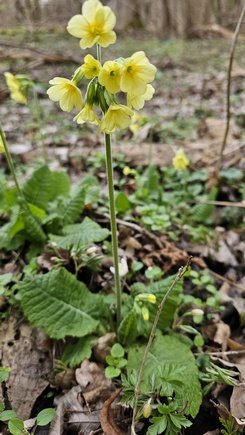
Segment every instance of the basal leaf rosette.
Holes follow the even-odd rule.
[[[121,58],[101,62],[101,47],[106,47],[115,41],[116,37],[113,29],[116,23],[114,12],[107,6],[103,6],[99,0],[88,0],[83,3],[82,14],[74,16],[68,23],[68,32],[74,36],[80,38],[80,47],[87,48],[97,44],[97,58],[90,54],[85,55],[82,65],[75,72],[72,79],[57,77],[50,81],[51,86],[47,92],[51,100],[58,102],[62,110],[69,112],[76,108],[80,111],[73,119],[79,124],[88,123],[98,125],[99,131],[108,134],[128,128],[131,124],[134,111],[142,109],[146,101],[151,99],[155,91],[151,84],[155,78],[156,67],[152,65],[142,50],[125,59]],[[83,80],[89,80],[84,100],[80,88]]]

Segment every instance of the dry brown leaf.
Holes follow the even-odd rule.
[[[81,365],[80,368],[76,369],[75,374],[76,379],[77,383],[81,386],[82,393],[86,392],[91,391],[99,387],[105,390],[110,389],[112,384],[112,381],[106,378],[104,374],[104,369],[97,364],[88,360],[84,360]]]
[[[233,390],[230,401],[230,408],[232,416],[239,419],[245,419],[245,383],[243,383],[239,385],[234,387]]]
[[[6,384],[6,392],[11,408],[17,412],[19,418],[26,420],[29,418],[32,408],[36,400],[48,385],[48,377],[52,368],[50,356],[50,342],[48,348],[48,342],[42,343],[39,339],[38,331],[34,329],[29,325],[25,323],[20,324],[20,319],[12,317],[2,323],[0,335],[1,363],[3,366],[11,368],[10,376]]]
[[[244,350],[245,350],[245,345],[242,344],[230,338],[229,337],[227,341],[228,347],[228,348],[235,351]]]
[[[222,349],[222,351],[226,351],[227,347],[227,343],[231,333],[229,325],[226,324],[222,322],[223,323],[219,322],[221,323],[216,324],[216,332],[213,339],[214,342],[220,344]]]
[[[121,391],[121,389],[119,389],[114,392],[104,403],[101,411],[100,414],[101,425],[105,435],[126,435],[126,432],[122,431],[117,425],[114,420],[113,414],[111,409],[111,405],[119,395]]]
[[[116,338],[116,334],[114,333],[107,333],[107,334],[99,338],[96,344],[93,349],[93,353],[96,360],[96,361],[100,362],[104,362],[106,357],[110,352],[111,347],[114,342]]]

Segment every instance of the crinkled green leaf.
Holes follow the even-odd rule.
[[[51,171],[46,164],[33,172],[32,176],[27,180],[23,187],[23,191],[24,195],[28,202],[37,206],[42,209],[46,210],[49,202],[53,200],[60,195],[67,195],[69,191],[70,187],[70,182],[69,178],[67,174],[63,172]]]
[[[90,219],[91,218],[86,217],[81,224],[68,225],[63,228],[63,232],[64,236],[59,236],[51,235],[50,239],[57,244],[58,248],[61,248],[74,251],[78,251],[85,247],[86,247],[93,243],[103,241],[109,234],[109,229],[103,228],[98,224]]]
[[[147,358],[143,378],[141,385],[141,391],[144,392],[150,391],[150,384],[152,376],[154,373],[156,385],[159,387],[164,380],[161,379],[161,371],[158,369],[165,364],[176,366],[174,386],[175,396],[179,409],[186,408],[185,413],[190,415],[194,418],[198,413],[202,398],[201,385],[200,387],[198,369],[196,365],[195,359],[192,353],[187,346],[179,341],[176,337],[170,336],[163,336],[158,334],[154,341]],[[132,372],[132,371],[139,367],[143,358],[144,348],[143,346],[139,347],[134,346],[129,351],[127,369],[128,377]],[[176,378],[177,374],[179,377],[179,386]]]
[[[104,309],[104,305],[102,296],[90,293],[85,284],[77,280],[73,275],[63,268],[59,268],[44,275],[37,275],[33,277],[27,277],[25,281],[20,285],[21,303],[24,312],[30,322],[35,326],[43,328],[48,335],[53,338],[60,339],[69,336],[83,337],[95,331],[98,325],[98,319]]]
[[[89,337],[80,338],[74,345],[74,343],[67,345],[65,349],[61,358],[62,361],[71,368],[76,368],[83,360],[88,359],[91,357],[92,351],[92,347],[94,346],[95,342],[96,341],[94,337],[88,336]]]
[[[152,423],[152,425],[148,428],[147,433],[147,435],[155,435],[162,434],[165,430],[167,426],[167,416],[164,416],[164,415],[160,417],[154,417],[150,420]]]
[[[133,342],[137,336],[137,315],[134,309],[132,309],[132,310],[128,312],[128,314],[124,317],[119,326],[118,333],[119,340],[124,344],[129,344]]]

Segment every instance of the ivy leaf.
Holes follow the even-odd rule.
[[[47,408],[45,409],[44,409],[40,412],[39,412],[36,418],[36,424],[39,426],[45,426],[50,423],[53,419],[55,415],[56,414],[55,409],[51,408]]]
[[[109,230],[101,227],[100,225],[90,219],[91,218],[86,217],[81,224],[68,225],[63,228],[63,236],[50,235],[50,239],[57,244],[58,248],[61,248],[77,252],[93,243],[103,241],[109,234]]]
[[[152,373],[154,373],[156,385],[164,387],[164,381],[171,383],[172,379],[174,388],[176,401],[179,409],[186,407],[186,414],[190,414],[193,418],[197,415],[202,399],[202,392],[199,380],[199,375],[194,356],[188,347],[173,336],[164,336],[157,334],[147,358],[142,381],[140,388],[142,393],[151,391],[151,384]],[[143,356],[144,350],[144,346],[133,346],[129,351],[128,355],[127,374],[130,375],[135,368],[140,366]],[[165,377],[162,379],[161,369],[159,372],[159,367],[163,367],[165,364],[172,368],[168,378],[165,370]],[[174,379],[172,377],[171,371],[174,375]]]
[[[95,331],[99,323],[97,319],[103,314],[104,308],[103,298],[99,295],[90,293],[85,284],[77,280],[73,275],[63,268],[59,268],[44,275],[37,275],[33,277],[26,277],[26,279],[20,286],[21,304],[24,312],[30,322],[35,326],[43,328],[48,335],[52,338],[61,339],[67,336],[83,337]]]

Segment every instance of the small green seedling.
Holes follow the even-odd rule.
[[[106,357],[106,361],[108,365],[108,366],[105,370],[105,376],[110,379],[110,378],[114,378],[119,376],[121,373],[121,369],[125,367],[127,365],[127,361],[124,357],[125,352],[123,347],[118,343],[115,343],[111,349],[111,354]]]
[[[26,435],[31,433],[25,429],[24,424],[22,420],[18,418],[16,412],[13,410],[5,410],[5,406],[4,403],[0,403],[0,421],[5,422],[8,426],[8,430],[11,435]],[[53,419],[55,415],[55,410],[52,408],[46,408],[39,412],[35,420],[35,424],[31,432],[32,435],[34,435],[37,427],[40,426],[45,426],[49,424]]]

